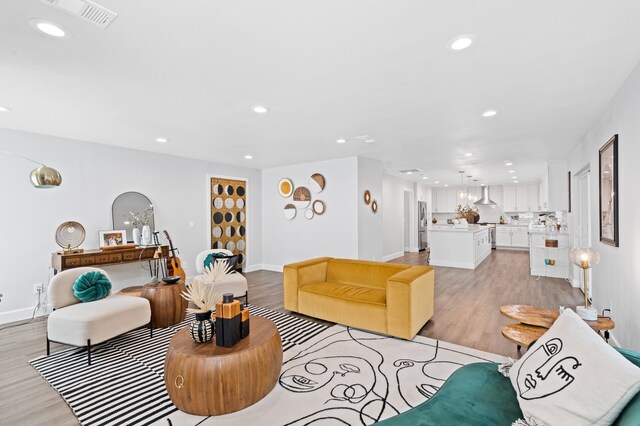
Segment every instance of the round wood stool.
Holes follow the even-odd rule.
[[[118,295],[129,296],[140,297],[143,287],[144,286],[131,286],[133,287],[128,287],[124,288],[117,293]]]
[[[188,305],[188,301],[181,296],[181,292],[186,291],[184,283],[169,284],[160,283],[156,284],[147,284],[143,286],[141,296],[149,300],[151,307],[151,328],[164,328],[178,324],[184,320],[186,316],[186,309]]]
[[[176,333],[170,343],[165,360],[164,374],[165,386],[172,401],[178,409],[191,414],[205,416],[221,415],[241,410],[261,400],[273,389],[278,380],[282,365],[283,354],[280,335],[274,323],[266,318],[250,315],[250,334],[231,348],[217,346],[214,341],[206,343],[195,343],[189,335],[189,330],[185,328]]]

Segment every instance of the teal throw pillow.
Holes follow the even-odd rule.
[[[73,285],[73,291],[75,296],[82,302],[89,302],[99,300],[108,296],[111,289],[112,285],[108,278],[102,273],[98,271],[90,271],[80,275]]]
[[[225,258],[228,256],[227,255],[221,252],[216,252],[218,253],[210,253],[205,259],[203,263],[204,263],[204,268],[212,267],[211,266],[216,258]]]

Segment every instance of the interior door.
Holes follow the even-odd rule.
[[[211,178],[211,249],[226,249],[238,256],[237,269],[243,270],[246,258],[246,189],[247,181],[218,178]]]

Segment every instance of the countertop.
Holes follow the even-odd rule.
[[[432,228],[430,231],[433,232],[443,232],[466,233],[474,233],[484,231],[490,229],[488,226],[471,225],[466,229],[457,228],[453,228],[453,225],[440,225],[442,226]]]

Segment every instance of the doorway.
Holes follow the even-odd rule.
[[[591,246],[591,206],[590,193],[591,182],[590,167],[588,164],[575,175],[576,202],[575,221],[575,228],[573,247],[587,247]],[[583,289],[583,270],[575,265],[573,267],[574,286],[576,283],[580,289]],[[591,269],[588,270],[589,293],[591,294]]]
[[[413,192],[405,190],[403,193],[404,194],[403,205],[403,221],[404,225],[403,240],[403,247],[405,252],[411,251],[412,243],[412,228],[413,230],[412,222]]]

